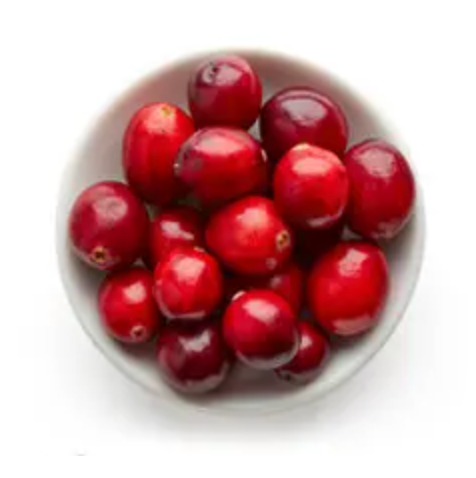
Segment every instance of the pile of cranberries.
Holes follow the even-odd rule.
[[[410,218],[415,200],[415,182],[407,161],[396,148],[380,139],[368,139],[347,149],[349,130],[343,111],[332,99],[309,87],[290,87],[278,92],[262,105],[261,79],[245,59],[232,55],[223,55],[202,63],[191,74],[188,86],[188,102],[191,116],[175,105],[164,102],[149,104],[135,112],[124,133],[122,164],[126,182],[102,181],[81,192],[70,211],[69,236],[73,250],[89,266],[108,273],[98,291],[98,312],[106,333],[129,346],[156,341],[156,365],[165,381],[180,392],[205,393],[223,384],[235,360],[260,371],[273,371],[277,378],[295,383],[308,383],[319,374],[337,338],[355,337],[376,326],[390,287],[387,259],[376,241],[394,239]],[[258,119],[260,140],[246,132]],[[351,240],[341,239],[346,228],[357,237]],[[156,208],[152,220],[148,211]]]

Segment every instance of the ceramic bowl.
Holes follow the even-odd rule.
[[[272,373],[258,373],[238,367],[221,390],[199,399],[191,399],[177,394],[161,381],[154,364],[153,353],[129,352],[109,338],[101,327],[96,306],[96,292],[102,276],[81,263],[72,253],[68,245],[67,220],[71,205],[82,189],[100,180],[122,179],[121,162],[121,144],[123,133],[132,114],[143,105],[155,101],[167,101],[186,108],[186,86],[189,75],[197,64],[212,53],[208,52],[202,55],[180,59],[149,74],[122,93],[99,117],[95,118],[75,153],[69,160],[62,179],[57,214],[57,245],[60,272],[65,290],[75,314],[88,336],[113,365],[133,381],[167,402],[208,409],[213,412],[241,412],[246,413],[284,410],[314,401],[350,378],[377,353],[391,335],[402,318],[414,290],[421,266],[424,246],[424,212],[420,187],[413,219],[395,241],[384,246],[391,270],[391,291],[379,325],[369,333],[336,351],[317,380],[305,387],[293,387],[278,381]],[[294,85],[305,85],[313,87],[337,101],[344,110],[350,126],[350,144],[371,137],[380,137],[396,145],[411,160],[408,149],[394,126],[390,125],[380,110],[370,100],[359,95],[348,85],[313,63],[267,52],[246,51],[238,53],[246,57],[261,77],[265,99],[281,88]],[[252,131],[258,135],[256,124]]]

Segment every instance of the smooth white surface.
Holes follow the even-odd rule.
[[[474,242],[476,228],[474,219],[476,163],[474,144],[476,97],[474,6],[473,0],[384,2],[375,0],[293,1],[282,4],[242,0],[232,4],[223,2],[91,1],[21,1],[0,3],[0,50],[3,70],[0,76],[1,186],[1,262],[0,435],[2,454],[18,457],[23,464],[30,455],[113,455],[107,466],[132,473],[125,463],[131,458],[137,472],[163,476],[195,476],[211,468],[207,476],[263,476],[402,477],[414,473],[420,476],[475,476],[473,453],[476,421],[476,290]],[[158,408],[156,400],[132,386],[95,351],[75,320],[65,298],[56,269],[54,222],[59,181],[65,163],[92,115],[107,105],[123,88],[164,61],[199,48],[219,46],[262,46],[308,57],[351,82],[357,90],[374,98],[401,129],[417,165],[425,192],[428,234],[425,262],[418,289],[402,323],[377,358],[354,379],[312,408],[284,417],[234,421]],[[0,476],[12,476],[2,459]]]
[[[305,387],[291,387],[277,379],[272,373],[255,372],[245,367],[236,367],[232,377],[218,393],[186,400],[172,391],[159,378],[153,356],[137,352],[128,353],[106,334],[101,326],[97,308],[97,290],[103,275],[84,266],[71,251],[67,237],[69,212],[77,196],[84,188],[101,180],[122,178],[122,136],[133,113],[144,105],[165,100],[186,108],[186,87],[189,76],[195,67],[215,53],[206,52],[201,55],[181,58],[156,70],[131,86],[92,122],[68,164],[61,181],[57,217],[57,244],[60,271],[67,295],[78,319],[99,350],[124,374],[159,398],[178,407],[186,405],[203,408],[210,413],[268,413],[291,409],[314,402],[354,375],[379,351],[400,321],[413,292],[421,267],[424,248],[425,222],[422,193],[418,194],[413,218],[397,240],[384,244],[390,270],[391,286],[387,303],[382,312],[378,327],[358,340],[350,342],[334,352],[319,378]],[[291,57],[265,52],[241,51],[261,78],[265,100],[279,90],[294,85],[308,85],[329,96],[343,108],[350,130],[350,146],[365,139],[378,137],[387,140],[405,152],[406,147],[396,129],[388,124],[379,109],[310,62],[298,61]],[[258,136],[256,124],[254,134]]]

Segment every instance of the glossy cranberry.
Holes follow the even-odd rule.
[[[345,117],[339,106],[329,98],[310,88],[287,88],[274,95],[263,107],[260,118],[260,125],[261,135],[265,148],[271,159],[275,161],[282,157],[291,147],[301,143],[310,143],[331,151],[340,156],[345,152],[348,136],[348,129]]]
[[[161,319],[152,293],[153,279],[152,274],[144,268],[137,267],[109,274],[104,280],[98,292],[98,304],[102,323],[108,333],[117,340],[126,343],[142,343],[147,341],[157,332]]]
[[[351,190],[348,214],[349,227],[362,236],[374,239],[390,239],[396,236],[407,223],[411,215],[415,200],[415,181],[411,170],[404,156],[390,144],[379,140],[368,140],[352,147],[345,155],[344,162],[347,168],[351,186]]]
[[[174,323],[167,326],[161,334],[158,341],[158,351],[157,355],[159,370],[165,381],[174,388],[184,393],[196,394],[209,392],[221,385],[227,376],[231,364],[229,352],[221,336],[219,326],[213,323],[186,325]]]
[[[299,334],[299,348],[297,353],[289,363],[280,368],[275,371],[276,375],[281,379],[285,381],[298,384],[307,383],[315,379],[320,372],[325,361],[329,354],[330,348],[327,340],[322,333],[318,331],[315,327],[306,322],[300,322],[298,326]]]
[[[223,320],[223,332],[226,342],[239,359],[251,367],[266,370],[277,368],[290,361],[297,351],[299,342],[296,317],[288,302],[274,292],[267,290],[253,290],[239,294],[232,300],[225,313]]]
[[[342,217],[348,200],[349,190],[349,182],[345,167],[334,153],[308,144],[300,144],[289,150],[278,163],[274,176],[273,186],[275,203],[279,211],[288,222],[300,228],[311,229],[322,229],[330,227]]]
[[[256,140],[244,131],[234,128],[212,127],[199,130],[184,143],[177,157],[175,166],[176,174],[184,184],[188,186],[198,200],[205,206],[216,206],[248,194],[260,192],[264,190],[266,186],[267,172],[266,155]]]
[[[69,238],[74,251],[87,264],[98,269],[107,271],[127,266],[133,263],[143,252],[147,237],[149,219],[145,207],[126,185],[113,181],[105,181],[94,184],[82,192],[74,203],[69,216]]]
[[[132,118],[125,133],[123,144],[123,164],[124,172],[128,182],[134,191],[145,201],[161,206],[168,204],[177,200],[183,194],[183,187],[175,176],[173,166],[176,155],[181,145],[194,131],[193,123],[190,117],[178,107],[167,103],[155,103],[139,109]]]
[[[186,319],[190,321],[200,321],[208,317],[221,301],[223,294],[223,280],[219,265],[213,257],[202,250],[197,248],[176,248],[163,260],[157,266],[154,272],[154,295],[160,310],[167,319]]]
[[[208,246],[219,258],[225,265],[235,272],[248,275],[268,275],[278,270],[287,260],[290,256],[292,251],[292,236],[289,227],[281,220],[272,202],[268,199],[257,196],[250,196],[239,200],[224,207],[212,216],[206,230],[206,241]]]
[[[179,207],[168,209],[158,214],[152,222],[149,233],[149,240],[148,249],[146,255],[146,261],[150,267],[154,268],[160,260],[163,260],[174,248],[181,247],[186,247],[203,246],[204,242],[204,225],[201,217],[197,210],[188,206],[179,206]]]
[[[234,55],[221,55],[206,61],[199,65],[190,78],[188,88],[189,107],[195,122],[199,127],[215,125],[234,126],[247,129],[254,123],[258,116],[261,104],[262,90],[259,78],[245,59]]]
[[[231,299],[237,293],[244,290],[257,289],[261,289],[272,290],[286,300],[296,313],[298,313],[302,304],[304,285],[304,275],[301,269],[296,263],[290,261],[272,275],[266,276],[235,276],[227,279],[228,295]]]
[[[311,267],[317,258],[334,246],[341,240],[345,224],[345,219],[343,216],[338,222],[325,229],[316,229],[314,230],[306,229],[295,230],[296,254],[299,263],[306,268]]]
[[[325,254],[315,265],[311,273],[308,284],[308,302],[316,321],[329,332],[341,336],[353,336],[364,332],[371,328],[378,322],[380,312],[386,300],[389,284],[389,278],[387,262],[383,253],[379,247],[370,243],[358,241],[346,241],[339,244]]]

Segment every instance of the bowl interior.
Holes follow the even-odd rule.
[[[333,355],[319,378],[308,386],[295,388],[277,381],[271,373],[257,373],[238,367],[233,371],[234,376],[219,392],[201,399],[190,399],[179,396],[162,383],[155,369],[152,350],[127,351],[106,336],[100,325],[96,305],[96,291],[102,276],[79,262],[70,251],[67,240],[67,219],[69,210],[77,194],[88,185],[103,179],[121,179],[121,138],[129,119],[136,109],[150,102],[167,101],[186,108],[186,84],[190,72],[203,57],[197,56],[173,64],[149,76],[129,89],[96,120],[65,171],[58,206],[58,248],[60,269],[67,294],[77,316],[85,330],[98,347],[114,365],[133,380],[164,399],[184,402],[217,410],[273,410],[287,408],[319,397],[352,375],[374,355],[388,338],[401,318],[415,285],[421,264],[424,234],[423,212],[420,193],[413,219],[399,237],[385,248],[391,270],[392,288],[379,326],[363,337],[339,347],[338,353]],[[313,66],[288,58],[272,54],[239,52],[249,60],[262,79],[265,99],[281,88],[294,85],[311,86],[328,95],[340,104],[348,118],[352,144],[368,137],[380,137],[393,143],[409,156],[407,150],[395,131],[369,104],[333,77]],[[256,125],[251,131],[258,136]]]

